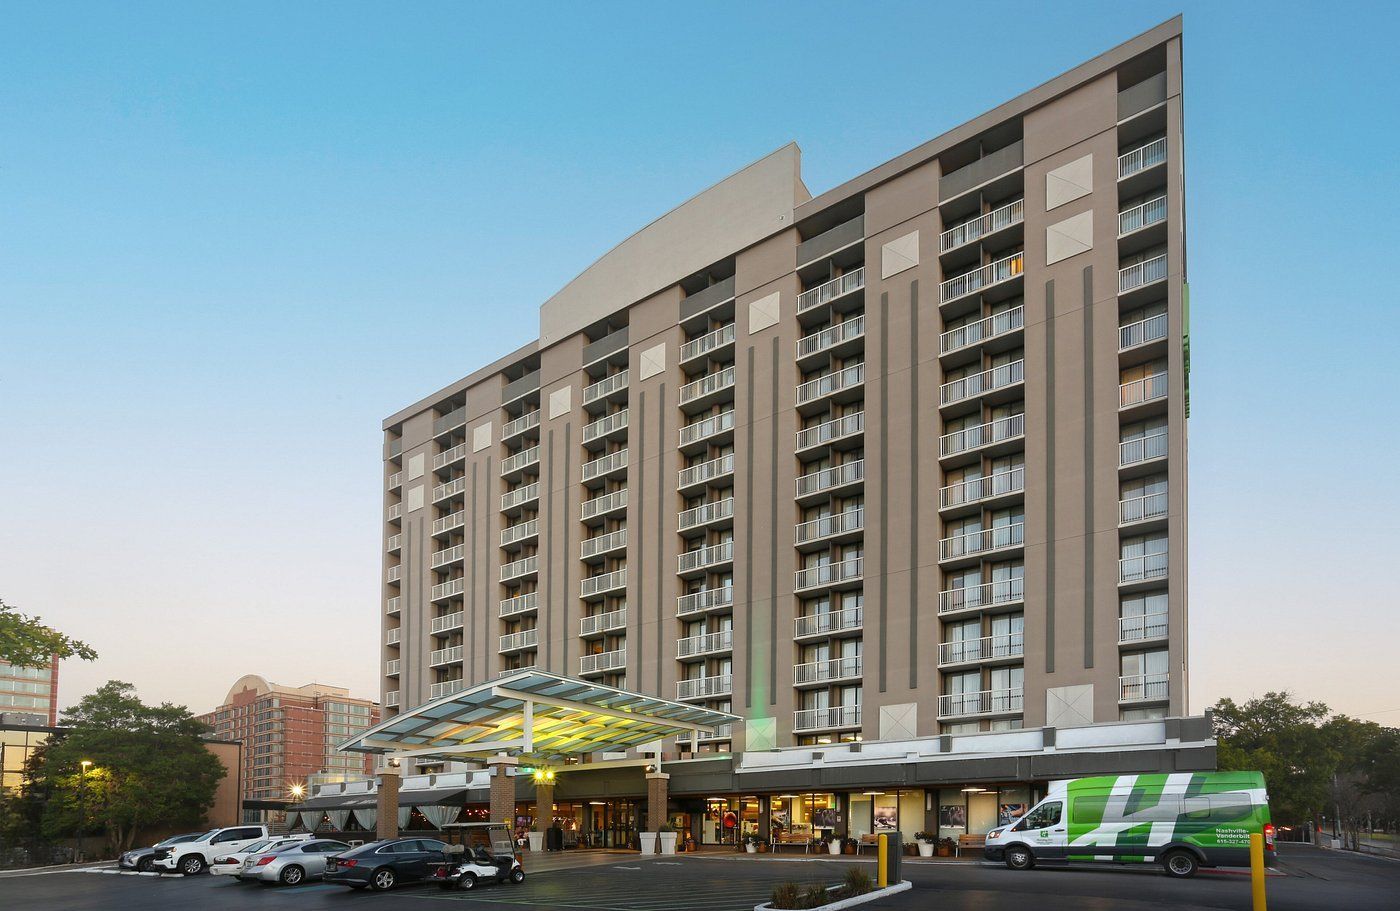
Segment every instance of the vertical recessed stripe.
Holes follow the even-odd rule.
[[[1046,568],[1044,585],[1045,613],[1045,672],[1052,675],[1055,670],[1055,563],[1056,555],[1054,518],[1055,514],[1056,468],[1055,421],[1055,385],[1056,367],[1054,357],[1055,318],[1054,313],[1054,280],[1049,280],[1045,287],[1045,324],[1046,352],[1045,356],[1046,488],[1045,530]]]
[[[1084,419],[1083,459],[1085,496],[1084,513],[1084,668],[1094,668],[1094,606],[1096,589],[1094,571],[1094,552],[1097,539],[1094,533],[1094,513],[1096,481],[1094,455],[1094,378],[1092,266],[1086,266],[1083,271],[1083,277]]]
[[[666,446],[666,386],[664,382],[658,386],[659,401],[658,406],[657,438],[658,466],[656,482],[658,497],[657,549],[656,554],[658,565],[656,574],[655,603],[662,611],[663,578],[666,568],[664,557],[667,551],[665,544],[665,522],[662,518],[665,514],[666,493],[665,488],[666,471],[664,465]],[[664,632],[668,625],[658,619],[656,626],[655,694],[661,695],[662,681],[662,664],[666,653],[664,645]]]
[[[920,642],[919,625],[919,566],[918,553],[922,503],[919,495],[920,453],[922,418],[919,395],[919,323],[918,280],[910,282],[910,394],[912,431],[910,435],[910,513],[909,558],[910,575],[909,584],[909,664],[908,686],[912,689],[918,688],[918,675]]]
[[[770,405],[770,469],[769,492],[770,540],[769,544],[770,560],[769,622],[767,631],[770,644],[769,667],[768,704],[772,706],[777,704],[778,642],[778,527],[777,519],[778,501],[777,469],[779,446],[777,412],[780,399],[779,352],[779,339],[776,334],[772,339],[771,372],[772,379]],[[748,419],[752,429],[754,418],[751,400]],[[753,375],[752,353],[750,367],[750,380]]]
[[[885,375],[879,381],[879,425],[878,432],[880,459],[879,505],[880,526],[878,556],[879,577],[878,588],[879,633],[877,639],[879,656],[878,665],[878,691],[883,694],[887,689],[886,670],[888,635],[888,558],[889,542],[888,493],[889,454],[888,431],[888,383],[885,378],[889,374],[888,340],[889,297],[887,291],[880,294],[879,353],[879,370]],[[871,430],[868,419],[866,425],[867,433]],[[862,559],[866,558],[862,547]]]

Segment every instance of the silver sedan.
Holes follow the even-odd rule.
[[[313,839],[284,846],[272,851],[249,855],[238,875],[239,879],[272,884],[297,885],[311,879],[319,879],[324,875],[327,857],[350,850],[351,846],[341,841]]]

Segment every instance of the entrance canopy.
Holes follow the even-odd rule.
[[[591,682],[532,670],[510,675],[416,706],[342,743],[341,750],[449,760],[485,758],[502,753],[536,759],[564,758],[637,747],[687,732],[707,735],[720,725],[740,720],[731,714],[612,688]]]

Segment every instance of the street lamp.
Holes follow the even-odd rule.
[[[78,862],[82,862],[85,851],[85,825],[86,821],[85,802],[85,780],[88,769],[94,764],[89,760],[80,760],[80,775],[78,789],[78,798],[80,819],[78,829],[79,833]]]

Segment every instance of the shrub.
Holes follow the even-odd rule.
[[[847,870],[843,879],[842,886],[847,897],[852,897],[868,893],[873,889],[873,882],[868,872],[861,867],[851,866]]]
[[[785,882],[774,887],[771,896],[771,903],[774,909],[798,909],[804,907],[801,903],[803,898],[801,886],[795,882]]]
[[[809,886],[802,897],[803,901],[802,908],[818,908],[836,899],[830,894],[825,887],[820,884],[814,884]]]

